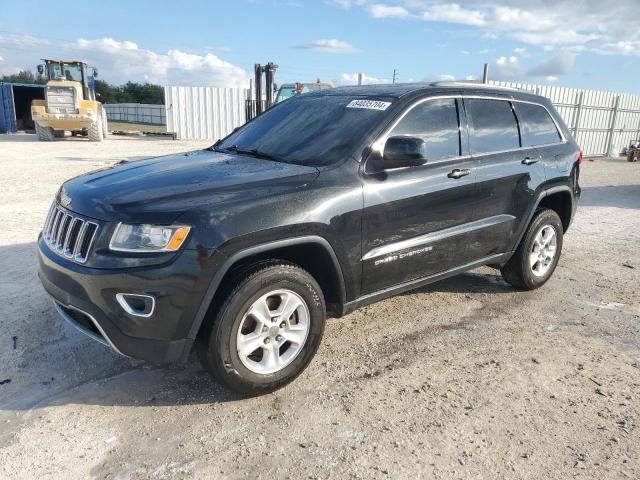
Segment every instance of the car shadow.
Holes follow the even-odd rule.
[[[487,293],[513,293],[514,289],[507,282],[503,280],[498,270],[487,267],[483,267],[480,269],[464,273],[405,292],[401,295],[410,296],[419,293]]]
[[[610,207],[633,209],[640,209],[640,185],[625,185],[621,186],[609,186],[583,187],[581,196],[579,202],[579,206]]]
[[[241,400],[241,396],[233,393],[218,385],[202,367],[193,352],[185,364],[166,367],[155,366],[120,356],[101,344],[90,339],[59,317],[37,277],[37,244],[32,242],[0,247],[0,257],[5,259],[6,267],[0,271],[0,287],[4,301],[0,306],[0,413],[28,411],[34,408],[72,404],[82,404],[108,406],[165,406],[220,403]],[[434,292],[487,293],[513,292],[511,288],[488,267],[407,292],[403,295]]]
[[[154,366],[119,355],[103,345],[89,338],[59,317],[48,294],[44,290],[37,276],[37,246],[35,242],[0,247],[0,255],[3,259],[3,267],[0,271],[0,295],[4,299],[0,304],[0,413],[26,411],[39,407],[79,403],[95,405],[120,405],[124,406],[206,404],[232,401],[242,398],[218,385],[200,365],[195,355],[191,355],[185,364],[167,367]]]

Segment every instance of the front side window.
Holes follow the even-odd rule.
[[[552,144],[561,141],[561,137],[554,122],[545,108],[539,105],[526,103],[517,103],[516,106],[521,129],[523,146],[529,147]]]
[[[515,149],[521,147],[517,122],[510,102],[501,100],[479,99],[464,99],[466,111],[470,118],[471,132],[470,144],[472,154],[480,154]]]
[[[408,136],[422,138],[425,143],[427,160],[437,160],[460,156],[460,133],[456,100],[451,98],[428,100],[419,104],[409,111],[393,129],[388,136]]]

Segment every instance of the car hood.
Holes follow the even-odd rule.
[[[201,207],[265,196],[282,194],[309,184],[320,173],[316,168],[261,159],[249,156],[203,150],[119,164],[74,178],[64,183],[56,198],[61,205],[79,214],[106,221],[170,223],[182,213]]]

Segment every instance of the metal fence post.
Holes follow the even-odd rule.
[[[611,124],[610,126],[607,146],[606,155],[611,156],[615,153],[612,151],[613,145],[613,138],[617,120],[619,108],[620,97],[621,96],[617,95],[615,100],[614,107],[612,114]]]
[[[574,120],[572,128],[574,138],[576,138],[579,130],[580,124],[580,119],[582,111],[583,103],[584,92],[581,90],[578,94],[578,99],[574,116]]]

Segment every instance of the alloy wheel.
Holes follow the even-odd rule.
[[[260,374],[271,374],[282,370],[294,360],[301,351],[305,343],[309,332],[310,314],[306,303],[300,296],[291,290],[279,289],[264,294],[251,305],[244,315],[238,329],[237,336],[237,352],[242,364],[252,372]]]

